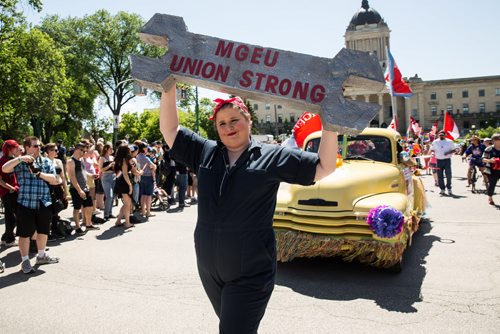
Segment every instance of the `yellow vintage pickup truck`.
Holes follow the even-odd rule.
[[[367,128],[358,135],[352,136],[339,136],[339,154],[337,170],[329,176],[311,186],[290,185],[282,183],[279,189],[273,224],[276,233],[278,260],[283,262],[302,257],[331,257],[338,256],[347,261],[357,261],[378,267],[386,268],[397,271],[401,270],[404,250],[411,244],[412,236],[418,229],[420,220],[425,210],[425,190],[419,177],[414,175],[411,168],[411,163],[399,143],[401,136],[393,130],[376,128]],[[304,142],[303,150],[317,152],[321,138],[321,131],[308,136]],[[396,227],[390,225],[396,222],[399,216],[400,225]],[[378,218],[379,225],[371,224]]]

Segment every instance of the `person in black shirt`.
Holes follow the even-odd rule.
[[[487,192],[488,198],[488,203],[491,205],[495,205],[493,198],[494,191],[497,183],[500,178],[500,133],[497,133],[492,136],[493,145],[486,148],[484,152],[482,157],[482,161],[486,164],[487,175],[489,175],[489,180]]]
[[[205,139],[193,132],[179,126],[174,86],[162,94],[160,109],[160,129],[168,145],[172,148],[170,152],[172,158],[185,164],[198,175],[198,219],[194,235],[198,269],[203,286],[219,319],[220,333],[256,333],[273,290],[276,271],[276,251],[274,231],[272,225],[277,192],[280,182],[310,185],[335,171],[338,145],[336,132],[323,130],[321,145],[318,154],[285,148],[277,145],[262,144],[250,138],[251,120],[250,115],[243,101],[237,97],[226,100],[217,99],[212,118],[221,141],[217,142]]]

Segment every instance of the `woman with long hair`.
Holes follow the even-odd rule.
[[[133,187],[131,173],[132,167],[130,161],[132,157],[128,144],[121,144],[117,150],[115,158],[114,170],[116,174],[116,179],[114,188],[114,192],[118,197],[122,199],[123,204],[120,210],[115,223],[115,226],[122,226],[127,229],[135,226],[130,223],[130,216],[132,200]],[[125,218],[125,222],[123,225],[120,221]]]
[[[111,218],[117,218],[112,215],[113,196],[114,196],[113,190],[115,183],[114,163],[113,151],[114,153],[113,147],[111,143],[108,143],[103,146],[102,153],[99,159],[99,168],[101,175],[101,182],[104,192],[105,199],[104,202],[104,219],[108,220]]]
[[[62,201],[62,202],[67,208],[69,194],[67,184],[67,180],[64,173],[63,164],[61,160],[57,158],[58,153],[58,149],[56,143],[49,143],[44,146],[44,150],[47,155],[47,158],[51,161],[55,168],[56,172],[61,178],[62,182],[57,185],[51,185],[52,190],[56,198]],[[53,212],[52,222],[51,227],[51,233],[48,240],[63,239],[67,236],[61,234],[57,229],[57,223],[60,218],[58,214],[60,212]]]

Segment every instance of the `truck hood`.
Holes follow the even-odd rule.
[[[344,161],[344,164],[333,173],[315,184],[311,186],[303,186],[297,185],[281,184],[278,194],[276,211],[285,211],[290,208],[307,211],[333,212],[344,211],[352,211],[354,206],[358,200],[376,194],[404,191],[404,180],[400,171],[395,165],[368,161]]]

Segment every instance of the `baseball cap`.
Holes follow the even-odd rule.
[[[482,140],[484,141],[492,141],[490,140],[492,139],[487,137]]]
[[[11,139],[5,141],[2,147],[2,151],[4,155],[6,155],[10,149],[14,148],[18,148],[20,146],[15,140]]]
[[[446,134],[444,130],[440,130],[438,133],[440,136],[441,134],[444,135]]]

